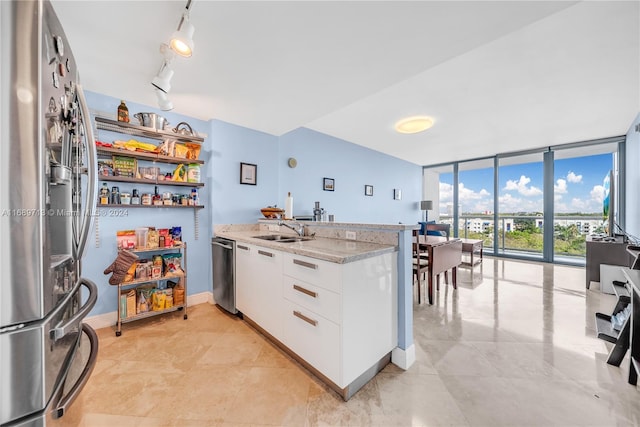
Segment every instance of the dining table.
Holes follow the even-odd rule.
[[[441,273],[445,273],[450,269],[452,272],[452,286],[457,289],[457,268],[462,262],[462,240],[458,238],[450,238],[442,236],[424,235],[418,235],[418,244],[426,248],[428,255],[429,261],[427,273],[428,273],[428,296],[429,304],[433,304],[434,291],[433,286],[434,281]]]

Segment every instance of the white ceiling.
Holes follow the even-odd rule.
[[[195,53],[191,59],[176,58],[171,65],[175,71],[170,94],[176,112],[205,120],[216,119],[277,135],[304,126],[421,165],[468,159],[505,152],[625,134],[640,109],[640,1],[492,1],[351,1],[228,2],[193,0],[190,18],[195,27]],[[157,105],[150,83],[163,61],[158,48],[176,28],[187,1],[78,1],[53,0],[77,60],[85,89],[148,105]],[[434,118],[434,128],[415,135],[400,135],[393,130],[394,122],[409,115],[428,115]]]

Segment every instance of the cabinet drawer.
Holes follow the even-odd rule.
[[[307,283],[317,286],[339,293],[341,292],[341,265],[339,264],[303,256],[286,253],[284,255],[284,274],[301,280]]]
[[[285,300],[284,331],[285,344],[293,351],[336,384],[340,385],[340,331],[338,325],[292,302]]]
[[[284,275],[283,284],[283,294],[285,298],[340,325],[340,310],[341,298],[339,294],[289,276]]]

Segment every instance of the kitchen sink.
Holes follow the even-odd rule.
[[[311,238],[305,237],[290,236],[278,235],[263,235],[259,236],[253,236],[254,238],[259,239],[271,241],[275,241],[281,243],[289,243],[305,241],[312,240]]]

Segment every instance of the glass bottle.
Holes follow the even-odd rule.
[[[110,203],[113,204],[120,204],[120,198],[119,187],[115,186],[113,186],[111,192],[111,198]]]
[[[158,186],[155,186],[154,194],[152,200],[152,204],[155,205],[162,205],[162,199],[159,193]]]
[[[133,189],[133,192],[131,200],[131,204],[138,205],[136,204],[140,204],[140,198],[139,193],[137,189]]]
[[[123,122],[129,123],[129,112],[124,100],[121,100],[121,102],[117,110],[117,120]]]
[[[100,204],[105,205],[109,204],[110,196],[110,192],[108,186],[106,182],[104,182],[102,187],[100,190],[99,196]]]

